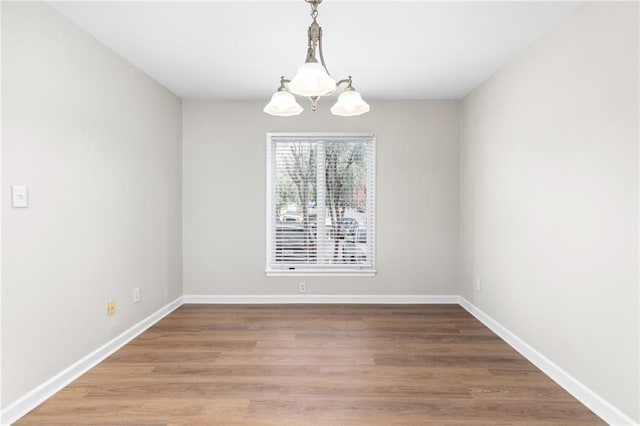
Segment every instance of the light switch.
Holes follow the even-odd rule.
[[[27,185],[12,185],[11,189],[12,199],[12,208],[26,208],[28,205]]]

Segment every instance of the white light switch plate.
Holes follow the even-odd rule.
[[[24,208],[28,207],[28,200],[27,185],[12,185],[11,189],[12,199],[12,208]]]

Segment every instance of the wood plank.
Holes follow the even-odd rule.
[[[599,425],[603,422],[458,305],[184,305],[19,421],[15,425],[226,425],[342,425],[346,426],[397,425]]]

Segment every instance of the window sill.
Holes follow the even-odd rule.
[[[273,270],[266,270],[265,272],[267,277],[274,276],[349,276],[366,277],[375,276],[377,272],[376,270],[329,270],[325,269],[317,270],[308,269],[300,270],[280,270],[277,269]]]

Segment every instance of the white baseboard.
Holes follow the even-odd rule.
[[[449,295],[318,295],[300,294],[298,295],[188,295],[183,296],[185,304],[307,304],[417,304],[459,304],[459,296]]]
[[[163,318],[183,304],[183,298],[179,297],[133,326],[121,334],[81,359],[7,406],[0,414],[1,425],[9,425],[16,421],[95,366]]]
[[[459,297],[460,305],[496,334],[554,381],[611,426],[638,426],[633,420],[589,388],[577,380],[545,356],[463,297]]]

